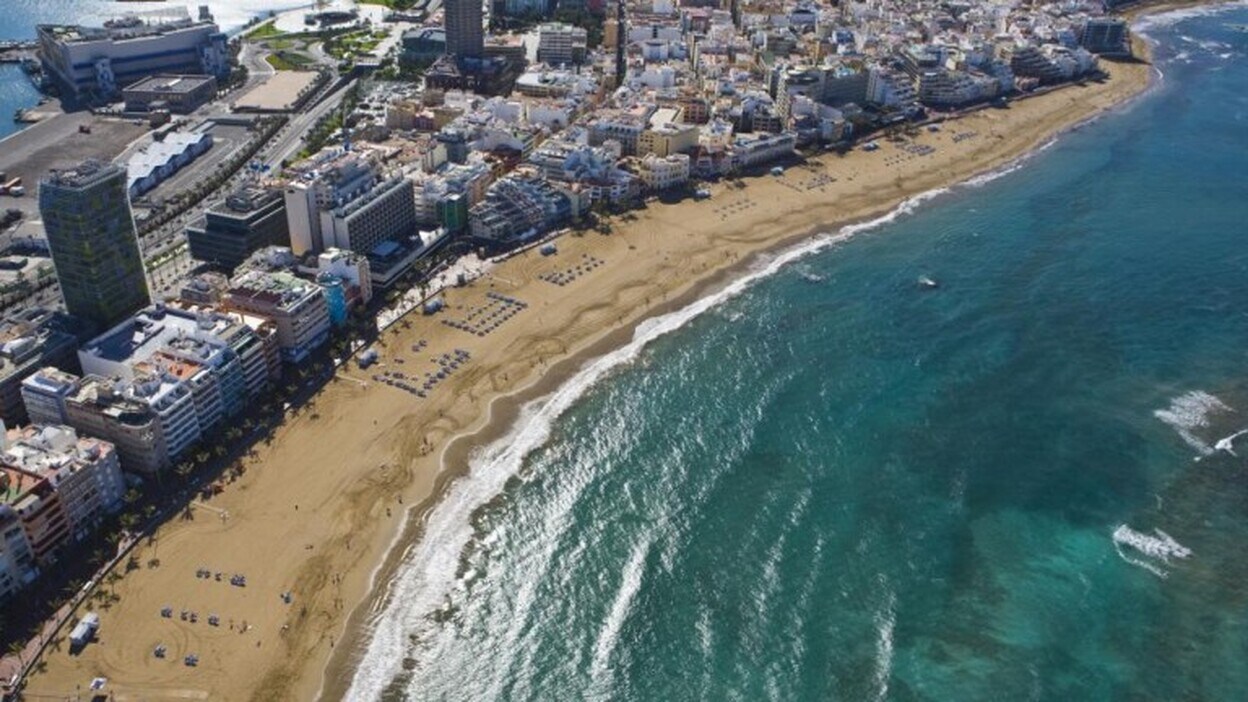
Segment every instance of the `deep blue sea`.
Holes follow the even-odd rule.
[[[1165,80],[1149,96],[1074,132],[999,179],[946,193],[895,219],[761,275],[737,294],[655,322],[672,332],[599,361],[552,398],[532,406],[507,440],[485,449],[429,519],[428,538],[411,551],[355,679],[351,699],[478,700],[1248,700],[1248,461],[1248,440],[1217,442],[1248,426],[1248,36],[1228,24],[1248,23],[1248,8],[1151,26]],[[934,291],[915,285],[921,275],[940,282]]]

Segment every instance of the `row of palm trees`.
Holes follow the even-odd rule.
[[[287,116],[266,116],[257,120],[254,127],[259,134],[250,141],[241,153],[235,155],[230,159],[216,166],[208,177],[198,181],[190,188],[168,199],[171,207],[146,218],[138,228],[140,237],[160,228],[190,210],[225,184],[261,150],[286,123]]]

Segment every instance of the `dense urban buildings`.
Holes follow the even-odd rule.
[[[27,539],[35,562],[41,564],[51,561],[58,550],[66,544],[86,537],[108,515],[120,510],[125,489],[117,453],[112,445],[106,441],[78,435],[72,428],[56,425],[44,425],[9,431],[4,437],[0,457],[0,482],[4,483],[4,502],[15,512]]]
[[[209,14],[133,17],[95,28],[43,25],[37,31],[43,73],[69,97],[92,102],[124,100],[125,111],[185,115],[179,124],[158,129],[148,147],[125,151],[126,167],[90,163],[52,173],[40,182],[39,208],[67,310],[80,324],[35,307],[0,319],[0,417],[10,427],[30,421],[0,449],[0,599],[31,581],[50,558],[117,507],[120,471],[158,479],[266,396],[290,365],[308,364],[370,312],[375,298],[397,295],[401,284],[425,284],[465,251],[489,256],[541,241],[564,226],[588,226],[596,215],[633,208],[646,196],[709,195],[697,181],[775,171],[804,154],[855,143],[1098,73],[1098,56],[1130,53],[1129,27],[1092,1],[1039,5],[882,0],[836,4],[786,0],[660,0],[631,2],[503,0],[493,3],[495,18],[526,29],[487,36],[480,0],[449,0],[423,24],[393,36],[404,80],[362,80],[315,123],[316,141],[296,128],[247,154],[243,178],[212,156],[212,178],[230,183],[144,242],[150,260],[183,255],[168,232],[184,225],[192,263],[160,284],[166,299],[151,303],[130,202],[153,222],[165,215],[165,182],[214,147],[215,121],[230,122],[222,149],[234,149],[255,124],[214,101],[230,75],[230,48]],[[318,65],[326,77],[393,74],[380,55]],[[359,15],[332,10],[312,14],[310,24],[325,27],[355,23]],[[328,99],[334,90],[309,83],[306,94]]]
[[[27,416],[21,393],[21,382],[42,368],[52,366],[63,370],[74,371],[78,369],[77,355],[78,339],[74,332],[74,322],[65,316],[43,308],[34,307],[25,310],[13,312],[0,321],[0,418],[6,426],[12,427],[27,421]]]
[[[118,166],[87,162],[72,170],[54,171],[40,182],[39,208],[67,310],[71,315],[100,329],[110,327],[150,302],[144,268],[128,197],[126,170]]]

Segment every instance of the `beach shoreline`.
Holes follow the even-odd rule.
[[[488,286],[531,302],[530,319],[507,324],[491,339],[471,340],[439,324],[437,318],[410,318],[379,344],[388,368],[405,368],[414,339],[428,341],[430,353],[466,346],[474,354],[469,366],[416,404],[353,367],[344,369],[304,411],[287,419],[269,446],[260,447],[241,486],[218,499],[235,516],[230,524],[170,523],[147,548],[161,551],[166,564],[127,575],[119,586],[119,611],[105,614],[105,644],[111,619],[135,619],[134,644],[105,645],[76,658],[53,653],[47,672],[33,679],[31,690],[55,693],[64,681],[105,674],[116,684],[117,700],[185,697],[188,690],[205,692],[208,699],[343,699],[366,646],[374,615],[386,605],[395,574],[420,541],[426,520],[453,482],[467,472],[471,452],[507,435],[526,403],[550,394],[594,359],[630,342],[642,322],[680,309],[730,284],[758,262],[817,236],[887,215],[909,200],[1014,167],[1066,132],[1136,99],[1152,84],[1152,67],[1142,63],[1110,63],[1110,81],[1065,89],[1012,104],[1010,110],[983,110],[944,124],[941,132],[916,134],[912,142],[937,144],[940,166],[888,146],[878,154],[822,155],[789,169],[784,177],[756,176],[743,189],[720,183],[709,201],[651,205],[628,221],[617,217],[610,237],[592,233],[559,239],[559,256],[546,260],[534,251],[499,265],[490,275],[467,288],[448,292],[451,314],[479,303]],[[172,571],[217,556],[265,571],[248,575],[263,595],[245,600],[195,584],[206,606],[231,607],[253,624],[227,644],[224,631],[206,636],[173,622],[147,623],[183,577]],[[597,280],[597,294],[570,295],[540,279],[543,272],[578,255],[600,257],[611,264],[572,285],[580,289]],[[200,655],[202,665],[191,675],[174,665],[152,665],[146,654],[152,642],[173,639]],[[798,192],[802,173],[832,174],[834,181]],[[298,610],[273,604],[278,590],[296,592]],[[1203,4],[1191,2],[1139,8],[1135,16]],[[975,138],[951,143],[956,130],[977,131]],[[287,543],[254,543],[259,532]],[[302,473],[312,463],[331,476]],[[294,537],[308,541],[303,552],[292,548]],[[1012,132],[992,142],[993,129]],[[898,158],[891,171],[880,163]]]
[[[451,438],[440,455],[441,469],[433,494],[412,509],[409,522],[394,540],[405,547],[391,549],[375,571],[373,592],[346,621],[344,639],[351,645],[333,654],[327,664],[322,686],[318,691],[317,700],[345,699],[356,665],[365,652],[369,630],[368,615],[377,613],[387,600],[386,590],[378,588],[397,575],[409,550],[420,542],[428,514],[436,507],[451,484],[466,475],[474,451],[505,438],[519,419],[524,407],[555,392],[590,362],[632,341],[640,324],[678,311],[718,291],[764,260],[819,237],[887,217],[915,199],[925,201],[961,187],[972,187],[978,178],[994,179],[1020,167],[1065,134],[1117,110],[1125,108],[1150,90],[1151,76],[1135,92],[1075,120],[1011,156],[926,191],[919,192],[848,219],[825,224],[814,224],[754,251],[750,256],[695,280],[673,298],[650,307],[622,327],[613,328],[557,361],[545,374],[531,383],[494,396],[487,403],[479,425]],[[1131,17],[1203,5],[1203,2],[1169,2],[1157,9],[1141,7]],[[1140,57],[1146,64],[1150,58],[1147,53]],[[816,248],[802,253],[802,257],[814,252]]]

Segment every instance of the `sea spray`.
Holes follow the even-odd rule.
[[[1124,561],[1145,569],[1162,578],[1168,577],[1168,572],[1158,564],[1169,565],[1172,559],[1187,559],[1191,554],[1191,550],[1181,544],[1168,534],[1160,529],[1154,529],[1154,534],[1150,535],[1135,530],[1122,523],[1114,530],[1112,537],[1117,553]],[[1143,558],[1134,557],[1123,550],[1125,546]]]
[[[595,686],[602,686],[605,692],[608,688],[610,669],[610,658],[618,642],[621,630],[631,609],[633,600],[642,584],[646,558],[650,550],[650,542],[644,541],[635,545],[628,562],[622,572],[620,584],[608,615],[603,623],[596,639],[591,667],[591,676]]]
[[[1197,430],[1209,427],[1211,415],[1215,413],[1234,411],[1230,407],[1215,396],[1203,391],[1190,391],[1172,399],[1168,407],[1154,411],[1155,417],[1175,429],[1184,442],[1196,450],[1202,456],[1213,454],[1215,449],[1197,435]]]

